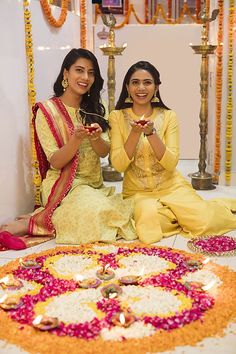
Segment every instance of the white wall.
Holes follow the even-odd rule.
[[[176,111],[180,124],[181,158],[188,159],[198,158],[199,150],[199,133],[200,89],[199,85],[200,79],[200,71],[201,57],[194,54],[193,50],[190,48],[189,43],[200,44],[200,38],[201,26],[197,25],[156,25],[152,26],[146,25],[134,25],[134,24],[115,31],[116,39],[116,45],[121,46],[125,41],[128,45],[122,56],[116,56],[116,99],[118,99],[124,76],[130,66],[139,60],[146,60],[155,65],[160,72],[162,83],[160,87],[161,96],[166,105]],[[104,87],[106,91],[104,96],[107,98],[107,57],[104,57],[99,46],[105,42],[97,37],[97,33],[102,30],[102,25],[98,25],[94,27],[94,33],[95,53],[99,61],[105,82]]]
[[[27,71],[25,50],[24,33],[23,0],[0,0],[0,44],[2,49],[0,53],[0,78],[1,82],[0,95],[0,149],[1,153],[0,186],[0,224],[8,221],[20,213],[31,211],[34,203],[31,170],[31,151],[29,133],[29,117],[27,95]],[[69,12],[67,20],[63,27],[59,29],[55,29],[49,26],[43,16],[40,5],[39,0],[31,0],[30,7],[32,15],[32,20],[35,64],[35,80],[37,96],[37,100],[45,99],[52,94],[52,86],[58,73],[63,58],[71,48],[80,46],[80,17]],[[58,8],[54,8],[53,13],[58,18]],[[50,48],[39,51],[38,47]]]

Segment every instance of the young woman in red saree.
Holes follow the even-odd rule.
[[[105,109],[101,101],[100,93],[103,86],[103,82],[96,57],[88,50],[79,48],[71,50],[64,59],[60,72],[54,86],[54,97],[42,103],[38,103],[34,108],[34,120],[36,149],[39,162],[40,172],[43,179],[41,190],[42,204],[30,217],[26,215],[15,222],[6,225],[1,229],[16,235],[28,234],[38,236],[56,237],[56,243],[77,244],[99,241],[110,242],[116,241],[117,234],[128,240],[136,238],[131,222],[132,216],[132,203],[123,200],[121,195],[114,195],[114,187],[106,188],[103,184],[100,161],[100,157],[105,157],[109,152],[110,147],[108,133],[109,125],[105,118]]]

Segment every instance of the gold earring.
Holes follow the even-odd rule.
[[[128,97],[125,99],[125,103],[133,103],[133,100],[131,96],[130,97],[130,93],[128,93]]]
[[[68,79],[63,79],[61,85],[62,83],[63,91],[65,91],[68,86]]]
[[[159,98],[155,95],[157,95],[157,91],[155,91],[154,95],[151,101],[152,103],[156,103],[160,102]]]

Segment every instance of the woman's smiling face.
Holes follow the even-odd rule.
[[[76,61],[70,68],[67,72],[66,68],[64,71],[64,79],[68,79],[68,84],[67,91],[78,94],[78,95],[82,95],[89,91],[95,80],[95,76],[93,64],[90,60],[84,58],[80,58],[76,60]]]
[[[132,98],[134,102],[135,103],[141,105],[146,104],[150,102],[157,88],[158,88],[155,84],[154,79],[152,76],[148,71],[140,69],[133,73],[127,86],[127,89]]]

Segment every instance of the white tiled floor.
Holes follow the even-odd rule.
[[[208,354],[214,351],[214,354],[236,354],[236,323],[230,325],[225,331],[225,336],[217,338],[208,338],[194,347],[179,347],[174,351],[164,353],[166,354]],[[56,245],[54,240],[42,244],[22,251],[8,251],[0,253],[0,266],[9,262],[14,259],[23,257],[28,254],[40,252],[55,247]],[[218,197],[231,198],[236,198],[236,187],[217,186],[216,190],[208,191],[200,191],[199,194],[206,199]],[[177,235],[162,240],[158,245],[168,246],[190,252],[187,246],[187,239],[179,235]],[[179,164],[178,169],[182,172],[185,177],[189,178],[187,174],[198,171],[197,165],[197,161],[193,160],[182,160]],[[0,341],[0,354],[25,354],[26,352],[13,345],[9,345],[2,341]],[[215,257],[213,261],[219,264],[228,266],[236,271],[236,257],[223,257],[219,258]],[[117,192],[121,192],[121,182],[115,182]],[[236,230],[226,234],[233,236],[236,236]],[[109,185],[114,183],[106,183]],[[156,352],[151,354],[157,354]]]

